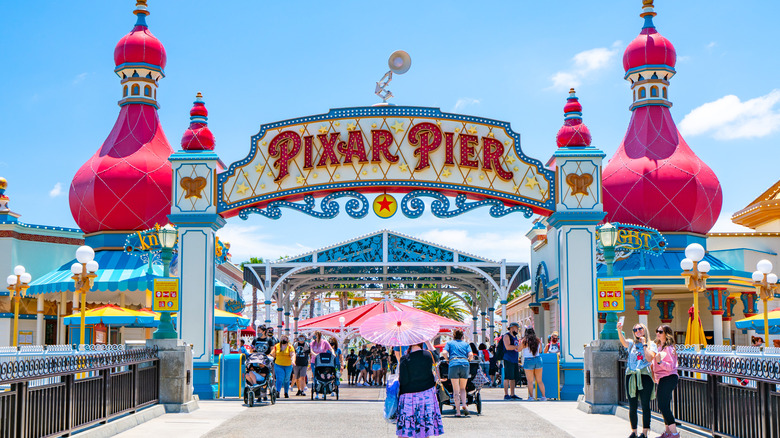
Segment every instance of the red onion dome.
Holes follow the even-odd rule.
[[[603,171],[604,208],[607,213],[607,220],[611,222],[632,223],[655,228],[663,232],[691,232],[705,234],[710,230],[718,218],[722,207],[722,192],[718,179],[714,173],[691,149],[679,133],[668,108],[664,106],[643,106],[635,109],[624,140]]]
[[[146,0],[138,0],[134,14],[137,15],[137,21],[131,32],[121,38],[117,44],[114,51],[114,57],[115,65],[119,66],[123,64],[149,64],[153,66],[157,66],[162,70],[164,70],[167,60],[165,49],[161,42],[150,32],[146,23],[145,18],[149,13],[146,6]]]
[[[648,65],[664,65],[674,69],[676,62],[676,50],[670,41],[658,33],[653,23],[653,18],[656,14],[653,9],[653,0],[643,0],[643,12],[639,15],[645,19],[645,23],[640,35],[635,38],[627,47],[624,53],[623,60],[624,70],[627,72],[632,69]]]
[[[578,99],[575,94],[575,91],[572,87],[564,109],[564,124],[557,133],[556,140],[558,147],[583,147],[590,146],[591,142],[591,135],[588,128],[582,121],[582,107]]]
[[[193,150],[213,150],[215,145],[215,140],[213,135],[207,125],[207,119],[208,112],[206,108],[200,92],[198,92],[193,107],[190,112],[191,120],[189,128],[185,132],[182,138],[181,145],[184,150],[192,151]]]
[[[121,107],[119,116],[110,134],[101,147],[77,172],[70,187],[69,200],[72,214],[79,227],[87,234],[100,231],[149,229],[156,224],[168,223],[167,216],[170,212],[172,192],[172,165],[167,159],[173,152],[162,129],[155,106],[139,104],[129,104]]]

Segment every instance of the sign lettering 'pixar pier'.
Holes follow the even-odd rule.
[[[264,125],[258,134],[252,137],[252,147],[248,157],[234,164],[218,177],[219,213],[229,218],[250,207],[261,208],[274,201],[300,199],[305,196],[344,191],[381,192],[409,192],[417,190],[429,190],[449,195],[463,194],[473,199],[498,199],[507,206],[522,205],[539,214],[549,214],[555,209],[554,192],[551,188],[554,172],[544,168],[540,162],[526,157],[519,147],[520,136],[512,131],[508,123],[475,117],[443,113],[433,108],[382,106],[331,110],[328,114],[301,118]]]

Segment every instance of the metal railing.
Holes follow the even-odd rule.
[[[715,438],[725,437],[777,438],[780,433],[780,358],[747,357],[736,354],[716,354],[712,352],[697,352],[687,346],[678,346],[678,361],[679,381],[672,398],[672,410],[678,423],[705,430]],[[621,349],[618,365],[618,404],[628,405],[625,376],[627,353],[625,349]],[[651,400],[651,411],[661,414],[656,400]]]
[[[42,358],[58,355],[71,355],[101,353],[111,351],[124,351],[126,348],[124,344],[92,344],[76,345],[65,344],[61,345],[39,345],[7,346],[0,347],[0,362],[4,362]]]
[[[159,402],[159,361],[156,348],[140,348],[127,351],[110,351],[79,355],[60,356],[0,363],[0,389],[0,410],[0,438],[19,438],[66,435],[98,423],[104,423],[113,418]]]

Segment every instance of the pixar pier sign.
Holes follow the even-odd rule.
[[[499,199],[505,206],[522,205],[539,214],[550,214],[554,209],[554,172],[543,167],[540,161],[526,157],[520,147],[520,136],[512,131],[508,123],[470,116],[442,113],[436,108],[384,106],[338,109],[323,115],[305,117],[263,125],[258,134],[252,137],[250,153],[246,158],[233,164],[218,176],[217,189],[220,214],[230,217],[249,207],[260,208],[273,202],[303,199],[307,195],[315,196],[343,191],[386,193],[408,193],[420,190],[432,191],[449,196],[462,194],[471,199]]]

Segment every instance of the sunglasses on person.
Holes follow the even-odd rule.
[[[656,333],[661,334],[665,333],[663,332],[665,331],[661,329],[657,329],[656,332]]]
[[[643,330],[643,328],[641,327],[635,327],[637,328],[633,328],[633,332],[637,332]]]

